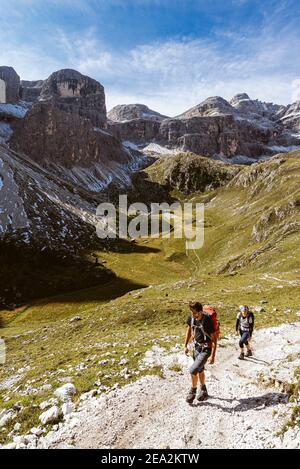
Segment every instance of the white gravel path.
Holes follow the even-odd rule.
[[[237,360],[237,339],[222,340],[218,351],[216,365],[207,366],[207,384],[210,397],[208,401],[190,406],[184,400],[190,385],[187,367],[182,373],[167,371],[165,379],[152,376],[145,377],[136,382],[97,398],[91,398],[81,404],[78,412],[71,414],[56,432],[51,432],[39,441],[38,447],[61,448],[71,447],[84,448],[263,448],[300,447],[300,430],[292,430],[283,438],[276,435],[290,414],[291,408],[286,395],[280,387],[280,381],[291,382],[294,368],[300,364],[298,359],[286,360],[291,355],[300,357],[300,323],[258,331],[255,335],[254,343],[255,357],[241,362]],[[264,386],[261,381],[269,376],[277,379],[277,386]],[[185,361],[181,354],[174,352],[173,359],[176,355],[179,361]]]

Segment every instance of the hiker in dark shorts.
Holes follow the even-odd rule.
[[[197,397],[197,401],[204,401],[209,397],[205,383],[204,367],[207,361],[210,364],[214,364],[217,345],[217,336],[213,322],[210,316],[204,313],[201,303],[197,302],[191,302],[190,305],[191,315],[189,316],[187,321],[188,327],[185,340],[185,354],[189,353],[188,345],[191,338],[193,339],[193,356],[194,362],[190,369],[192,386],[187,396],[186,401],[191,405],[196,397],[198,380],[200,383],[200,388]]]
[[[246,357],[251,357],[253,354],[250,345],[250,341],[252,337],[254,326],[254,313],[250,312],[249,307],[245,305],[240,307],[240,310],[237,316],[236,326],[236,330],[240,335],[239,345],[240,349],[240,354],[238,358],[243,361],[245,357],[244,348],[245,346],[247,350]]]

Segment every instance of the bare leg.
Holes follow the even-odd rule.
[[[201,385],[204,385],[205,383],[205,375],[204,371],[200,373],[199,374],[199,380]]]
[[[197,374],[195,375],[191,374],[192,386],[193,388],[197,388],[198,379],[198,375]]]

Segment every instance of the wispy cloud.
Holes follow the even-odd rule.
[[[106,85],[107,91],[108,107],[130,101],[143,102],[167,114],[174,115],[212,95],[221,95],[227,99],[243,90],[255,98],[286,104],[295,96],[294,81],[298,76],[300,58],[296,47],[291,46],[297,42],[296,33],[292,31],[283,39],[278,40],[263,30],[259,37],[231,37],[231,47],[225,50],[215,43],[210,41],[185,39],[160,42],[139,46],[124,53],[110,51],[93,36],[90,30],[84,38],[73,40],[63,35],[62,44],[72,43],[72,47],[68,54],[68,62],[83,73],[95,76]]]
[[[51,72],[60,68],[74,68],[97,79],[105,85],[108,108],[120,103],[141,102],[165,114],[175,115],[198,103],[209,96],[220,95],[228,99],[238,92],[246,92],[254,98],[286,104],[299,97],[300,41],[298,23],[286,6],[289,1],[277,2],[269,16],[262,27],[258,31],[256,27],[238,28],[230,31],[223,28],[215,28],[212,35],[206,39],[201,38],[181,37],[155,41],[135,46],[125,50],[113,48],[101,39],[95,26],[79,33],[62,27],[45,27],[43,36],[32,44],[30,40],[21,42],[11,31],[0,29],[0,42],[6,46],[0,49],[0,63],[11,64],[24,79],[35,79],[46,78]],[[76,0],[74,5],[87,15],[91,14],[93,3]],[[21,0],[33,8],[36,3],[31,0]],[[49,0],[45,3],[58,4],[58,0]],[[284,22],[279,21],[283,16]]]

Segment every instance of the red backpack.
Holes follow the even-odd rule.
[[[203,308],[203,312],[209,315],[211,317],[214,327],[216,335],[217,333],[217,338],[219,338],[221,334],[220,331],[220,324],[218,320],[217,312],[215,308],[209,305],[204,305]]]

